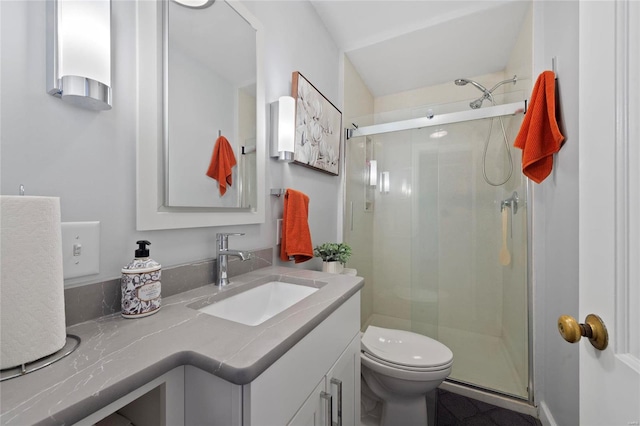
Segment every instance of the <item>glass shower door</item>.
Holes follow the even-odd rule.
[[[527,257],[525,183],[519,171],[519,152],[512,149],[515,173],[506,184],[494,188],[483,180],[482,160],[490,120],[486,119],[356,138],[347,142],[347,214],[345,239],[354,248],[354,256],[348,264],[366,278],[363,294],[362,324],[409,330],[429,336],[449,346],[455,355],[451,380],[526,399],[528,395]],[[506,171],[505,151],[491,138],[487,154],[488,174],[495,176]],[[507,207],[507,235],[502,235],[502,202],[512,196],[515,191],[519,194],[518,212],[512,215],[512,208]],[[511,255],[510,263],[504,265],[498,260],[504,236]],[[503,119],[507,128],[519,127],[521,117]],[[370,178],[375,168],[375,179]]]
[[[438,138],[431,138],[435,131],[427,129],[414,130],[412,134],[412,171],[414,184],[412,188],[412,228],[411,321],[413,330],[437,339],[452,349],[455,359],[450,379],[524,398],[528,396],[528,366],[526,254],[526,210],[524,206],[525,183],[517,169],[506,185],[495,187],[484,181],[482,169],[484,145],[482,130],[486,133],[490,123],[487,119],[449,125],[438,130]],[[499,175],[507,172],[504,152],[490,146],[487,159],[487,172]],[[504,201],[512,198],[514,192],[524,195],[518,196],[520,209]],[[499,257],[504,242],[510,254],[509,263]],[[519,152],[514,150],[511,155],[517,164]],[[489,141],[499,147],[500,139]],[[503,236],[503,217],[506,231]]]

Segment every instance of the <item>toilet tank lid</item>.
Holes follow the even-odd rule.
[[[434,339],[413,332],[369,326],[364,333],[361,340],[362,350],[380,359],[396,364],[413,367],[433,367],[442,366],[452,363],[453,353],[448,347]]]

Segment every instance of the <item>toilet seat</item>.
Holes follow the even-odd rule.
[[[386,366],[410,372],[436,372],[444,370],[451,367],[453,362],[452,361],[444,365],[437,366],[431,367],[415,367],[398,364],[377,357],[373,354],[363,351],[362,355],[373,361]]]
[[[413,370],[405,369],[400,366],[389,363],[384,363],[364,352],[361,352],[360,356],[363,373],[366,369],[370,369],[379,376],[386,376],[392,378],[413,382],[430,382],[435,381],[440,382],[450,375],[451,371],[451,365],[440,369],[428,370]]]
[[[450,369],[453,362],[453,354],[450,349],[443,344],[426,336],[411,332],[400,330],[387,329],[373,326],[369,326],[362,336],[361,345],[363,355],[378,364],[407,371],[420,372],[435,372]]]

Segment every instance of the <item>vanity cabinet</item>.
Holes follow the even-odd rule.
[[[250,426],[300,424],[331,424],[327,419],[315,414],[318,408],[315,404],[326,407],[316,395],[319,390],[332,395],[334,410],[333,420],[337,422],[337,386],[331,384],[331,378],[342,380],[342,392],[343,424],[359,424],[360,394],[359,334],[360,312],[360,295],[359,291],[329,316],[251,383],[243,387],[243,426]],[[306,423],[308,419],[316,419],[315,423]]]
[[[359,425],[360,409],[360,364],[359,360],[360,340],[359,330],[360,312],[360,295],[359,291],[304,337],[252,382],[245,385],[235,385],[220,378],[191,366],[185,366],[185,426],[193,426],[205,424],[216,426],[260,426],[308,424],[324,425],[329,424],[326,413],[328,406],[321,397],[321,391],[333,396],[333,422],[338,424],[338,384],[331,384],[331,379],[340,380],[342,388],[342,425]]]
[[[79,425],[91,425],[117,411],[132,420],[153,412],[156,417],[139,424],[182,426],[226,426],[337,425],[352,426],[359,425],[360,413],[360,292],[357,292],[319,324],[249,384],[237,385],[190,365],[181,366],[134,391],[81,421]]]

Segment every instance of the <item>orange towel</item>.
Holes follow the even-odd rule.
[[[226,193],[227,185],[231,186],[232,182],[232,169],[236,164],[236,159],[232,149],[227,139],[223,136],[219,136],[215,144],[210,164],[208,169],[206,175],[218,181],[220,196],[222,196]]]
[[[287,189],[285,193],[280,258],[283,261],[289,261],[291,256],[295,259],[295,263],[305,262],[313,257],[313,251],[310,232],[308,224],[308,211],[309,197],[304,193],[290,189]]]
[[[555,113],[555,74],[551,71],[545,71],[538,78],[534,87],[528,109],[519,132],[514,143],[515,147],[522,149],[522,172],[536,183],[541,183],[551,172],[553,165],[553,154],[559,151],[564,140],[557,123]]]

